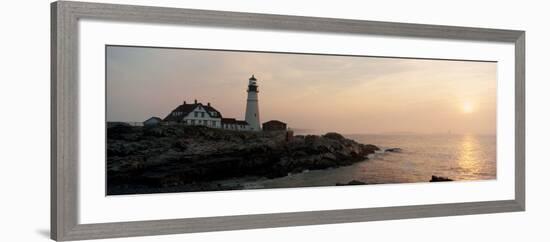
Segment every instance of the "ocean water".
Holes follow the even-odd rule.
[[[360,143],[373,144],[383,149],[392,148],[400,148],[401,152],[381,152],[371,155],[369,159],[350,166],[322,170],[308,171],[297,174],[290,174],[285,177],[256,181],[244,182],[245,188],[273,188],[319,186],[332,186],[338,183],[347,183],[352,180],[356,180],[372,184],[428,182],[432,175],[443,176],[456,180],[483,180],[496,179],[496,135],[448,135],[346,135],[347,138],[353,139]]]

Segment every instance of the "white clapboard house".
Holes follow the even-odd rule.
[[[210,104],[204,105],[196,100],[194,102],[189,104],[184,101],[184,103],[176,108],[169,114],[165,117],[163,121],[168,124],[171,123],[181,123],[187,125],[198,125],[216,128],[234,130],[251,130],[246,122],[247,121],[237,120],[233,118],[223,118],[221,113]]]

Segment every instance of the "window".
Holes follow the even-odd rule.
[[[198,117],[198,112],[195,111],[194,113],[194,117]]]
[[[212,122],[212,126],[216,126],[216,124],[217,126],[216,121],[210,121]]]
[[[191,120],[191,124],[194,125],[195,124],[195,120]]]
[[[203,112],[201,112],[201,117],[204,118],[205,117],[205,113]]]

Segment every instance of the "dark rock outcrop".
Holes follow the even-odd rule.
[[[135,193],[143,188],[148,191],[155,190],[168,190],[172,187],[246,176],[260,176],[270,178],[285,176],[289,173],[296,173],[301,171],[343,166],[367,159],[367,155],[374,153],[379,148],[373,145],[364,145],[332,132],[322,136],[313,135],[297,136],[287,142],[284,133],[272,132],[246,132],[230,131],[197,126],[168,125],[170,126],[140,127],[115,127],[107,129],[107,172],[108,194]]]
[[[355,180],[353,180],[347,183],[336,183],[336,186],[340,186],[353,185],[366,185],[367,183],[361,181]]]
[[[436,176],[432,175],[430,182],[439,182],[452,181],[454,180],[447,178],[449,177]]]
[[[383,150],[386,152],[390,152],[399,153],[403,150],[400,148],[390,148]]]

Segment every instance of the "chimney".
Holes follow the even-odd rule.
[[[186,101],[184,101],[183,103],[185,106],[186,102]]]
[[[210,102],[208,102],[207,105],[209,108],[211,106]]]
[[[197,104],[197,99],[196,100],[195,98],[194,103]]]

